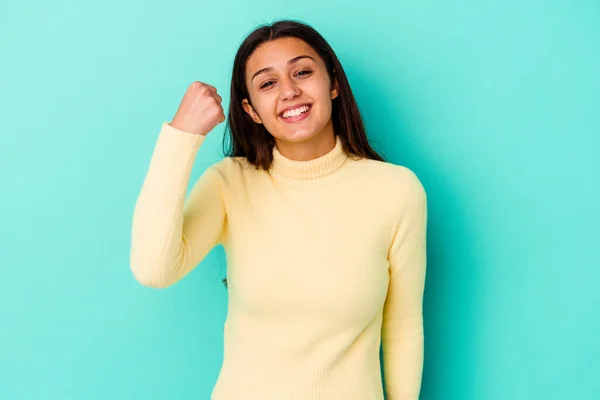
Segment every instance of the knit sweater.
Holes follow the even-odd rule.
[[[217,400],[380,400],[385,390],[388,400],[418,400],[425,354],[422,309],[426,264],[426,236],[427,210],[425,189],[415,174],[408,167],[346,155],[338,135],[335,147],[325,155],[308,161],[297,161],[285,157],[274,147],[272,168],[268,171],[257,169],[242,157],[226,157],[208,167],[193,185],[186,196],[193,164],[205,137],[177,129],[163,122],[133,214],[130,266],[135,279],[147,287],[165,288],[179,281],[201,262],[214,246],[223,244],[227,260],[228,308],[224,331],[224,359],[210,399]],[[383,356],[383,386],[380,362],[380,344]]]

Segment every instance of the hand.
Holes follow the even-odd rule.
[[[221,103],[223,99],[217,94],[217,90],[214,86],[198,81],[194,81],[188,88],[170,125],[177,129],[195,134],[206,135],[216,127],[220,123],[226,119]]]

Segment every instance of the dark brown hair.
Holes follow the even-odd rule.
[[[230,101],[223,143],[224,155],[231,157],[244,157],[258,169],[269,170],[273,159],[272,152],[275,142],[273,137],[262,124],[255,123],[242,107],[242,100],[246,97],[250,103],[249,91],[246,85],[246,63],[255,50],[263,43],[286,37],[294,37],[302,40],[313,48],[324,61],[331,83],[337,78],[340,93],[332,102],[332,123],[335,134],[339,136],[344,150],[350,156],[385,161],[370,145],[361,115],[343,68],[333,49],[317,31],[308,24],[295,20],[280,20],[273,23],[261,25],[248,34],[241,44],[234,59],[230,92]],[[222,280],[227,286],[227,279]]]

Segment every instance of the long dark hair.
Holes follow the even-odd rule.
[[[260,25],[245,37],[236,54],[233,65],[229,108],[223,141],[224,155],[230,157],[244,157],[258,169],[269,170],[273,159],[272,151],[275,144],[274,138],[262,124],[255,123],[242,107],[242,101],[245,97],[250,101],[249,91],[246,85],[246,64],[248,59],[261,44],[281,38],[294,37],[302,40],[313,48],[324,61],[332,84],[337,77],[339,88],[339,94],[332,102],[332,123],[335,134],[340,137],[344,152],[350,156],[385,161],[370,145],[361,114],[340,61],[327,41],[310,25],[296,20],[279,20],[269,24]],[[226,286],[228,280],[222,279]]]

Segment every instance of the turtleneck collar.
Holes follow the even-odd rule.
[[[304,161],[299,161],[290,159],[281,154],[276,145],[273,148],[273,161],[271,169],[274,172],[289,178],[298,179],[305,179],[309,180],[323,177],[332,173],[339,169],[344,163],[348,157],[344,151],[339,135],[335,136],[336,143],[334,148],[327,153],[317,158]]]

